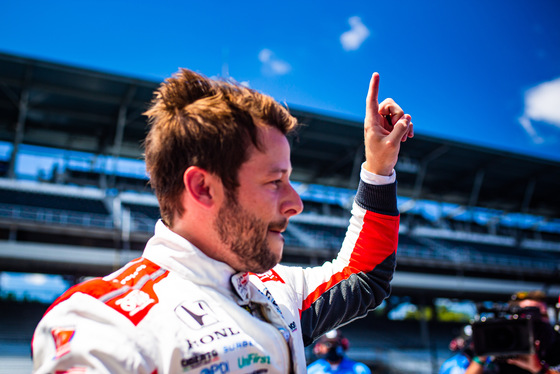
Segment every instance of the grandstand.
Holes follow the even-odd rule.
[[[157,201],[151,192],[141,164],[141,143],[147,127],[142,115],[158,83],[0,53],[0,144],[7,150],[0,166],[0,272],[59,274],[74,282],[84,277],[106,274],[139,255],[159,216]],[[393,284],[393,296],[433,308],[435,298],[446,298],[479,301],[502,301],[518,289],[542,289],[553,303],[560,293],[560,178],[560,163],[416,134],[414,140],[404,143],[397,169],[401,224],[398,267]],[[292,142],[293,183],[305,204],[304,213],[292,218],[285,237],[284,263],[307,266],[319,264],[333,257],[342,242],[363,156],[362,123],[292,108],[291,112],[305,125]],[[424,321],[394,321],[386,319],[394,303],[388,302],[384,310],[344,327],[353,344],[352,355],[386,372],[432,373],[447,353],[447,343],[460,325]],[[9,362],[9,373],[17,372],[17,367],[29,365],[28,348],[33,328],[48,305],[4,299],[0,308],[0,362]],[[47,166],[28,171],[23,157],[39,156]]]

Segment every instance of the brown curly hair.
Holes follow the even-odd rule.
[[[247,150],[252,143],[257,149],[262,149],[257,137],[259,127],[268,126],[276,128],[286,135],[294,132],[298,125],[296,120],[287,109],[268,96],[234,82],[221,80],[213,80],[187,69],[180,69],[176,74],[165,80],[155,92],[150,107],[144,114],[148,116],[150,128],[144,143],[146,168],[159,203],[162,219],[168,226],[172,226],[175,214],[182,216],[185,212],[179,201],[184,188],[183,175],[188,167],[197,166],[219,176],[227,191],[234,194],[238,186],[237,174],[240,167],[248,159]]]

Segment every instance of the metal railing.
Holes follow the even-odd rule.
[[[60,225],[66,225],[90,227],[105,229],[113,229],[114,225],[112,217],[108,215],[60,210],[25,206],[4,204],[0,204],[0,218],[15,220],[29,221],[37,223]]]
[[[539,269],[546,272],[560,271],[560,265],[554,261],[526,256],[520,256],[512,253],[504,254],[488,252],[483,252],[471,246],[456,246],[439,242],[431,238],[423,238],[423,242],[418,245],[404,244],[399,246],[399,257],[404,260],[420,260],[438,262],[443,266],[447,264],[461,264],[461,266],[471,266],[482,265],[486,267],[492,266],[503,269]],[[52,225],[76,226],[112,230],[116,228],[112,216],[108,215],[16,205],[0,204],[0,219],[23,221]],[[327,229],[316,231],[308,228],[303,230],[314,243],[314,248],[335,249],[339,248],[343,239]],[[141,213],[131,211],[130,216],[131,220],[130,231],[135,232],[152,233],[156,220]],[[298,247],[306,247],[305,243],[298,237],[297,232],[293,232],[294,235],[287,236],[286,244]]]

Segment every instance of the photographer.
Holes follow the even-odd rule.
[[[560,335],[550,325],[544,293],[539,291],[519,292],[513,295],[508,305],[508,311],[515,311],[513,318],[522,321],[531,320],[532,334],[534,338],[534,348],[527,353],[519,354],[511,354],[505,353],[494,356],[487,356],[483,355],[474,357],[466,370],[466,374],[496,373],[503,374],[518,374],[530,373],[534,374],[559,373],[549,367],[560,364]],[[475,342],[475,352],[480,353],[482,347],[477,347]]]

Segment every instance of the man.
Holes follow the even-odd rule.
[[[341,324],[364,315],[388,297],[395,261],[398,232],[394,167],[402,141],[413,136],[411,118],[390,98],[378,104],[379,75],[375,72],[370,83],[364,126],[366,158],[348,232],[338,258],[318,268],[293,268],[279,265],[284,243],[282,235],[290,218],[303,210],[302,201],[289,182],[291,168],[288,135],[295,131],[297,123],[287,110],[269,97],[237,84],[210,80],[193,72],[183,69],[160,86],[147,113],[151,127],[145,143],[145,154],[148,173],[160,205],[161,216],[142,256],[113,274],[75,286],[55,301],[38,326],[32,341],[35,373],[73,372],[118,373],[175,373],[193,371],[204,373],[305,373],[304,346]]]
[[[474,356],[472,344],[472,329],[471,325],[467,325],[462,330],[460,335],[452,339],[449,345],[449,349],[456,354],[444,361],[439,370],[439,374],[464,374]]]
[[[518,355],[514,357],[501,358],[483,357],[474,357],[465,371],[466,374],[497,373],[506,374],[522,374],[526,373],[539,374],[557,374],[558,372],[550,368],[550,365],[556,365],[560,364],[560,336],[549,323],[545,293],[541,291],[536,290],[534,291],[521,291],[516,293],[511,296],[509,304],[511,307],[526,308],[534,308],[533,310],[527,309],[527,313],[531,313],[532,324],[535,348],[534,353]]]
[[[314,354],[320,358],[310,364],[307,369],[309,374],[324,374],[328,373],[347,374],[371,374],[370,370],[365,364],[349,359],[345,353],[349,348],[349,343],[348,339],[344,337],[340,330],[331,330],[321,337],[316,343],[313,349]]]

